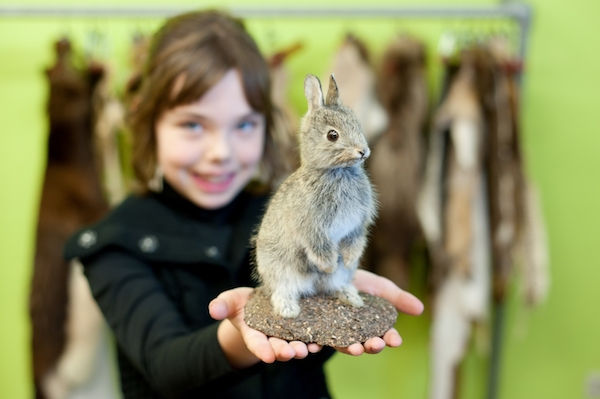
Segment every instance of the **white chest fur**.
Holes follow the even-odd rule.
[[[339,212],[333,220],[331,225],[328,231],[329,238],[333,243],[337,244],[345,237],[355,230],[361,225],[364,218],[363,212],[359,212],[356,209],[355,212]]]

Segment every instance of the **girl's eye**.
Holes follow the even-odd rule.
[[[202,124],[194,121],[188,121],[181,124],[181,126],[185,129],[191,132],[198,133],[203,132],[204,128]]]
[[[255,121],[247,120],[245,121],[243,121],[238,124],[237,129],[244,132],[250,132],[254,130],[256,128],[257,124]]]
[[[336,142],[339,137],[339,133],[336,130],[332,129],[327,133],[327,139],[332,142]]]

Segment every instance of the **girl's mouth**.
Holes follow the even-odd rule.
[[[235,177],[235,173],[230,173],[212,175],[192,173],[192,177],[196,185],[203,191],[209,193],[219,193],[227,191],[231,185]]]

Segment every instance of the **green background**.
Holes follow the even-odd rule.
[[[598,211],[600,159],[599,98],[600,86],[600,2],[595,0],[533,0],[534,20],[523,83],[522,112],[522,135],[528,173],[539,189],[548,230],[552,285],[547,303],[532,311],[521,307],[516,279],[509,301],[501,375],[500,398],[599,398],[600,392],[590,393],[587,386],[600,378],[600,258],[599,254],[600,215]],[[42,72],[53,60],[51,44],[59,35],[68,34],[79,47],[91,41],[91,32],[101,32],[106,44],[95,52],[114,60],[115,85],[120,85],[126,76],[127,52],[130,37],[136,30],[151,31],[161,19],[107,18],[26,18],[0,17],[0,192],[0,398],[27,398],[32,396],[28,351],[29,334],[27,304],[37,209],[45,157],[46,126],[44,112],[46,85]],[[434,93],[440,78],[435,51],[439,35],[446,30],[496,30],[495,24],[452,19],[435,20],[297,19],[276,20],[253,18],[247,24],[266,53],[301,39],[306,48],[290,61],[293,87],[289,95],[300,113],[305,111],[300,82],[307,72],[323,74],[342,35],[349,29],[368,42],[376,57],[397,31],[411,31],[428,43],[431,53],[430,79]],[[405,341],[403,347],[357,358],[337,354],[327,367],[332,391],[338,398],[426,398],[428,363],[428,328],[431,314],[427,310],[422,317],[401,317],[397,325]],[[462,369],[462,398],[484,398],[487,354],[473,345]],[[104,1],[59,2],[72,6],[98,5],[161,6],[186,8],[218,4],[222,6],[252,6],[283,5],[276,1],[239,1],[203,3],[198,1],[169,2],[148,0]],[[299,6],[360,6],[416,4],[412,2],[380,0],[376,2],[304,0]],[[489,5],[492,1],[461,1],[460,5]],[[457,5],[454,1],[436,0],[419,3]],[[37,4],[21,0],[20,4]]]

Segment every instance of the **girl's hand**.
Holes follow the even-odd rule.
[[[215,320],[223,320],[219,327],[217,336],[221,346],[232,366],[238,368],[248,367],[260,361],[267,363],[272,363],[277,360],[282,361],[305,358],[308,354],[320,351],[321,346],[313,343],[308,345],[298,341],[289,342],[278,338],[268,337],[263,333],[249,327],[244,320],[244,307],[253,289],[246,287],[241,287],[223,292],[209,304],[209,313]]]
[[[315,353],[321,350],[321,346],[313,343],[307,344],[297,341],[290,342],[272,337],[268,337],[264,334],[249,327],[244,321],[244,307],[253,288],[242,287],[223,292],[209,304],[209,313],[215,320],[224,320],[219,327],[218,334],[219,343],[232,365],[239,368],[247,367],[260,361],[271,363],[275,361],[287,361],[294,358],[301,359],[306,357],[310,353]],[[422,313],[424,307],[421,301],[413,295],[401,289],[388,279],[363,270],[357,270],[354,279],[354,284],[358,290],[386,299],[391,303],[401,312],[412,315],[418,315]],[[386,347],[398,347],[402,342],[401,335],[392,327],[381,337],[370,338],[364,344],[356,343],[344,348],[336,348],[341,352],[356,356],[366,353],[375,354],[380,352]]]
[[[358,290],[386,299],[401,312],[412,315],[419,315],[423,312],[424,306],[422,302],[413,295],[401,289],[390,280],[367,271],[359,269],[355,272],[354,284]],[[386,346],[393,347],[398,347],[402,342],[402,338],[394,327],[386,332],[382,338],[376,337],[368,339],[364,344],[356,343],[344,348],[335,348],[341,352],[356,356],[366,353],[374,354],[382,351]]]

